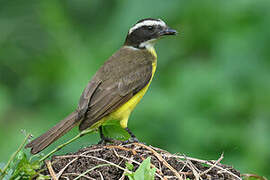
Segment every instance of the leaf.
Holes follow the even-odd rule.
[[[131,171],[135,168],[134,167],[133,164],[132,164],[128,162],[125,163],[127,169]]]
[[[139,167],[134,173],[130,174],[126,174],[129,178],[131,180],[154,180],[155,174],[156,169],[150,167],[151,163],[151,158],[149,157],[146,159],[145,159]]]
[[[104,137],[107,137],[115,139],[125,141],[123,140],[127,140],[131,137],[130,136],[126,131],[126,130],[121,127],[119,123],[119,121],[110,121],[108,122],[102,126],[104,135],[106,136]]]

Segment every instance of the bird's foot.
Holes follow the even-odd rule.
[[[123,141],[123,144],[127,144],[136,143],[140,143],[138,139],[135,137],[130,137],[132,138],[127,139],[129,140]]]
[[[124,129],[128,132],[128,133],[130,136],[130,138],[126,141],[123,142],[123,144],[136,143],[141,143],[139,141],[133,133],[127,128]]]
[[[114,143],[114,140],[112,138],[104,137],[97,143],[101,145],[106,145],[108,143]]]
[[[134,143],[134,142],[139,143],[139,141],[136,137],[132,137],[128,139],[129,142]]]

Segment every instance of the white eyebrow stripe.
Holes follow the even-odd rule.
[[[155,25],[166,26],[166,24],[162,21],[148,20],[144,20],[146,21],[143,21],[134,25],[131,29],[130,27],[129,34],[133,32],[135,30],[143,26],[151,26]]]

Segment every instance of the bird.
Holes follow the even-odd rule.
[[[120,123],[120,126],[128,132],[132,138],[137,141],[136,137],[127,127],[129,117],[131,113],[147,91],[156,70],[157,62],[157,55],[154,46],[157,41],[163,37],[177,34],[177,31],[171,28],[161,19],[149,18],[145,18],[138,21],[128,30],[124,44],[102,65],[89,82],[83,91],[76,110],[42,135],[31,141],[24,148],[31,148],[31,153],[36,154],[43,150],[78,124],[80,132],[87,129],[93,129],[98,130],[100,134],[101,142],[111,141],[108,137],[105,137],[102,131],[102,127],[105,122],[113,119]]]

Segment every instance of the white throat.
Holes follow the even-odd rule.
[[[153,39],[146,41],[139,44],[139,48],[147,48],[145,49],[150,50],[154,48],[155,43],[157,39]]]

